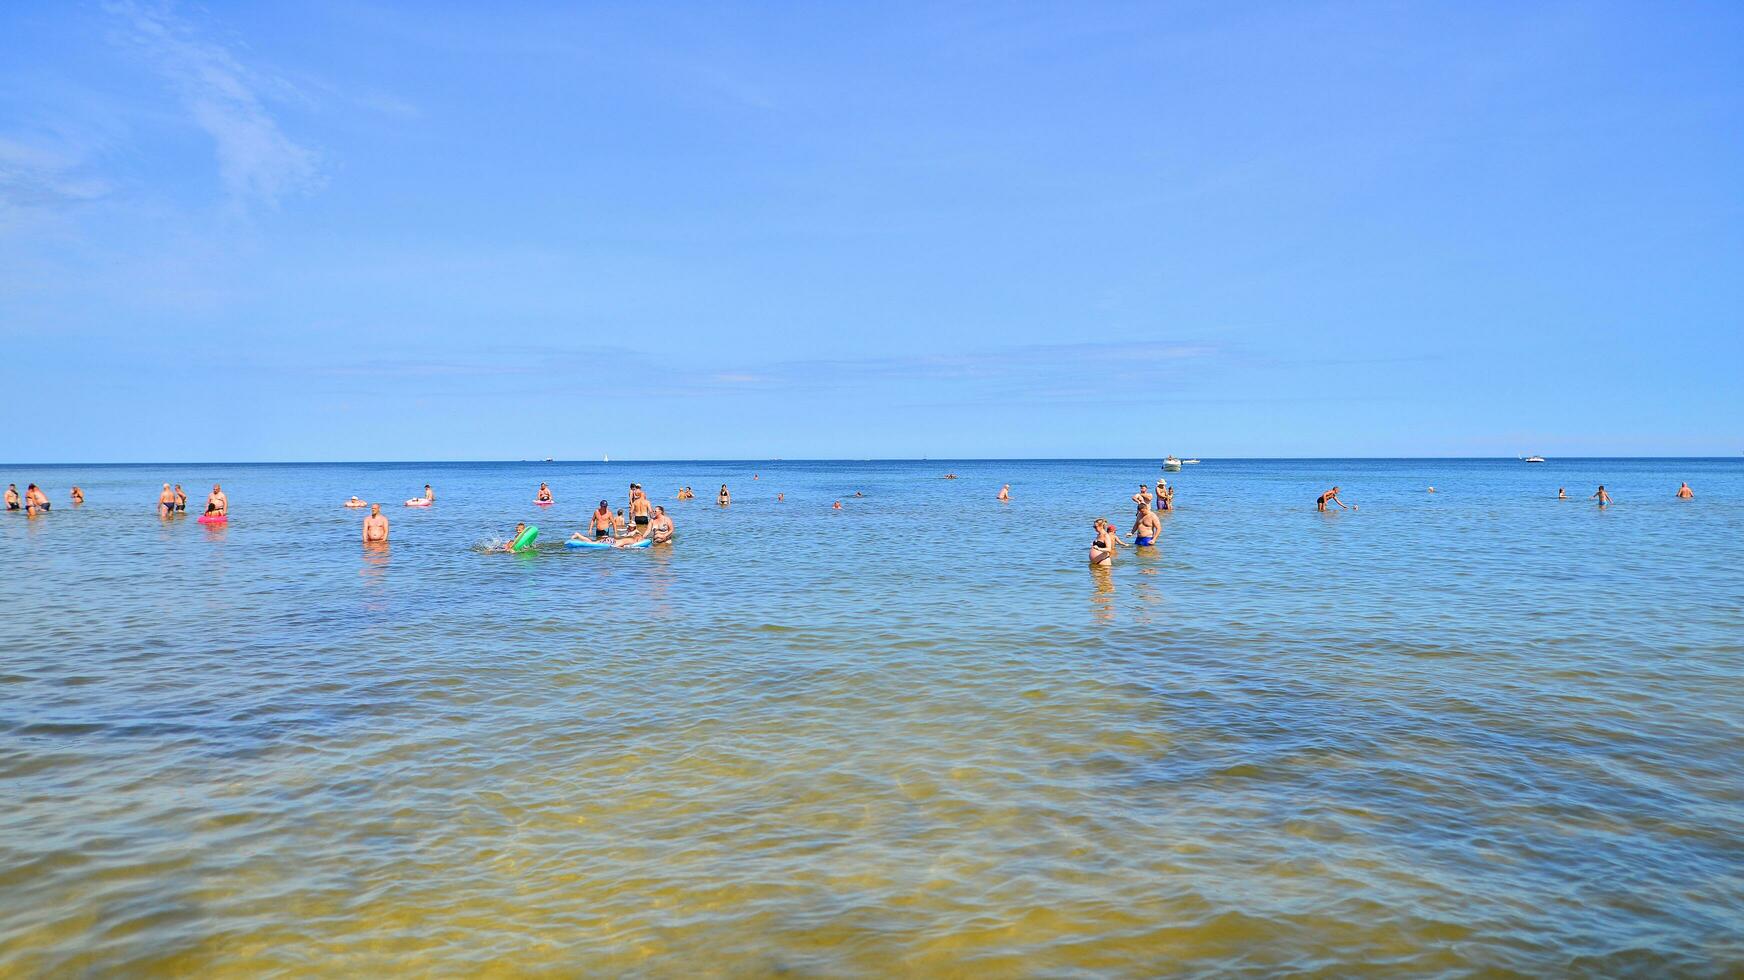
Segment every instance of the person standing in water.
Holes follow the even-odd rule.
[[[613,529],[613,516],[607,500],[602,499],[596,511],[590,517],[589,532],[595,540],[602,540],[610,537]]]
[[[1560,500],[1564,500],[1569,499],[1566,493],[1566,488],[1562,487],[1559,487],[1557,498]]]
[[[654,510],[653,521],[651,527],[654,544],[660,544],[671,541],[675,531],[674,525],[663,506],[656,506]]]
[[[717,501],[720,506],[727,506],[730,504],[731,496],[727,486],[723,483],[717,496]]]
[[[1317,498],[1316,504],[1318,512],[1326,512],[1328,503],[1336,504],[1343,509],[1348,509],[1347,505],[1339,497],[1340,490],[1339,486],[1334,486]]]
[[[174,502],[174,510],[179,513],[185,513],[187,502],[187,495],[180,484],[175,484],[173,496]]]
[[[1010,501],[1010,489],[1009,484],[1004,484],[1001,489],[997,497],[998,501]]]
[[[176,494],[172,491],[170,483],[164,483],[158,499],[158,504],[161,516],[168,517],[176,511]]]
[[[6,511],[18,511],[22,509],[22,502],[15,483],[9,484],[4,496]]]
[[[1119,541],[1107,519],[1098,518],[1094,523],[1095,535],[1089,551],[1089,562],[1092,567],[1111,565]]]
[[[652,512],[652,506],[648,498],[642,491],[639,485],[633,485],[630,503],[630,518],[638,529],[646,529],[650,523]]]
[[[34,516],[37,512],[47,513],[51,508],[50,503],[45,493],[35,484],[31,482],[26,489],[24,501],[27,516]]]
[[[83,504],[85,499],[84,494],[81,488],[76,485],[72,487],[70,492],[71,502],[75,507]]]
[[[371,506],[371,511],[364,521],[362,532],[362,539],[365,544],[384,543],[388,541],[389,533],[389,521],[382,513],[380,503]]]
[[[1693,491],[1686,482],[1682,482],[1679,489],[1676,494],[1677,499],[1693,499]]]
[[[220,485],[214,484],[213,488],[207,499],[205,513],[209,515],[222,516],[227,516],[227,510],[228,504],[227,497],[221,489]]]
[[[1161,523],[1155,513],[1151,511],[1146,504],[1140,503],[1138,510],[1137,519],[1130,533],[1134,538],[1135,547],[1153,547],[1157,537],[1160,533]]]
[[[1604,485],[1600,485],[1595,493],[1588,499],[1597,499],[1599,507],[1603,508],[1612,502],[1612,497],[1607,491]]]
[[[1139,507],[1144,507],[1149,505],[1152,499],[1149,487],[1142,482],[1137,492],[1129,499]]]

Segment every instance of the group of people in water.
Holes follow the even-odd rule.
[[[1132,538],[1132,546],[1139,548],[1154,548],[1163,527],[1158,513],[1174,510],[1175,488],[1169,486],[1165,478],[1159,477],[1153,490],[1143,482],[1129,500],[1135,504],[1135,521],[1128,533]],[[1089,551],[1089,562],[1094,567],[1106,567],[1112,565],[1117,548],[1127,545],[1114,525],[1105,518],[1098,517],[1093,524],[1095,535]],[[998,499],[1009,500],[1009,484],[1002,489]]]
[[[30,483],[22,495],[14,482],[8,486],[4,496],[6,511],[11,512],[20,512],[33,517],[51,511],[51,503],[46,494],[36,483]],[[84,503],[84,492],[77,486],[73,486],[70,495],[71,502],[75,507]]]
[[[607,500],[602,499],[592,514],[586,532],[574,532],[570,540],[610,541],[613,547],[634,547],[646,540],[659,544],[670,542],[675,532],[674,524],[663,506],[652,505],[640,483],[630,483],[628,500],[629,520],[621,507],[615,514]],[[686,487],[679,495],[679,499],[691,499],[695,494],[686,495]]]

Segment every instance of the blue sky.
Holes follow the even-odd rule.
[[[0,4],[0,386],[10,410],[0,459],[36,461],[799,457],[1736,454],[1744,443],[1744,5],[1728,3],[1020,4],[373,5],[348,1],[291,5]]]

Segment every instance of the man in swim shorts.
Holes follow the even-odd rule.
[[[658,506],[654,508],[653,521],[651,527],[654,543],[659,544],[668,542],[672,539],[675,529],[673,524],[663,507]]]
[[[1153,547],[1157,537],[1160,533],[1161,524],[1159,519],[1146,504],[1140,502],[1138,509],[1137,519],[1130,533],[1135,538],[1135,547]]]
[[[172,515],[176,508],[176,496],[169,483],[164,483],[158,501],[161,516],[167,517]]]
[[[1146,484],[1141,483],[1137,491],[1130,499],[1139,508],[1143,508],[1148,507],[1152,500],[1150,490]]]
[[[1676,494],[1677,499],[1693,499],[1693,491],[1686,482],[1682,482]]]
[[[218,484],[214,484],[213,488],[207,500],[205,513],[209,515],[227,516],[227,508],[228,504],[227,497],[223,492]]]
[[[381,513],[381,504],[373,504],[369,516],[364,520],[362,535],[363,542],[367,544],[376,543],[385,543],[389,536],[389,520]]]
[[[1588,499],[1596,499],[1600,508],[1604,507],[1612,502],[1612,497],[1607,491],[1604,485],[1600,485],[1595,493]]]
[[[589,530],[595,540],[602,540],[610,537],[613,529],[613,517],[607,501],[602,499],[597,510],[591,515]]]
[[[18,511],[22,509],[21,499],[15,483],[10,484],[4,495],[6,510],[11,511]]]
[[[174,489],[174,508],[177,513],[186,513],[187,496],[180,484],[175,484]]]
[[[27,487],[24,498],[25,509],[27,516],[34,516],[38,511],[46,513],[50,510],[50,503],[45,493],[35,484],[31,483]]]
[[[1349,509],[1339,497],[1340,488],[1335,486],[1317,498],[1316,504],[1318,512],[1326,512],[1328,503],[1335,503],[1342,509]]]
[[[650,503],[647,497],[642,491],[639,485],[632,485],[632,493],[629,505],[630,509],[631,519],[638,528],[645,528],[649,525],[652,511]]]

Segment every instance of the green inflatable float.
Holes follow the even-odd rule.
[[[539,533],[539,528],[534,525],[528,525],[514,540],[510,547],[511,552],[519,553],[532,546]]]

